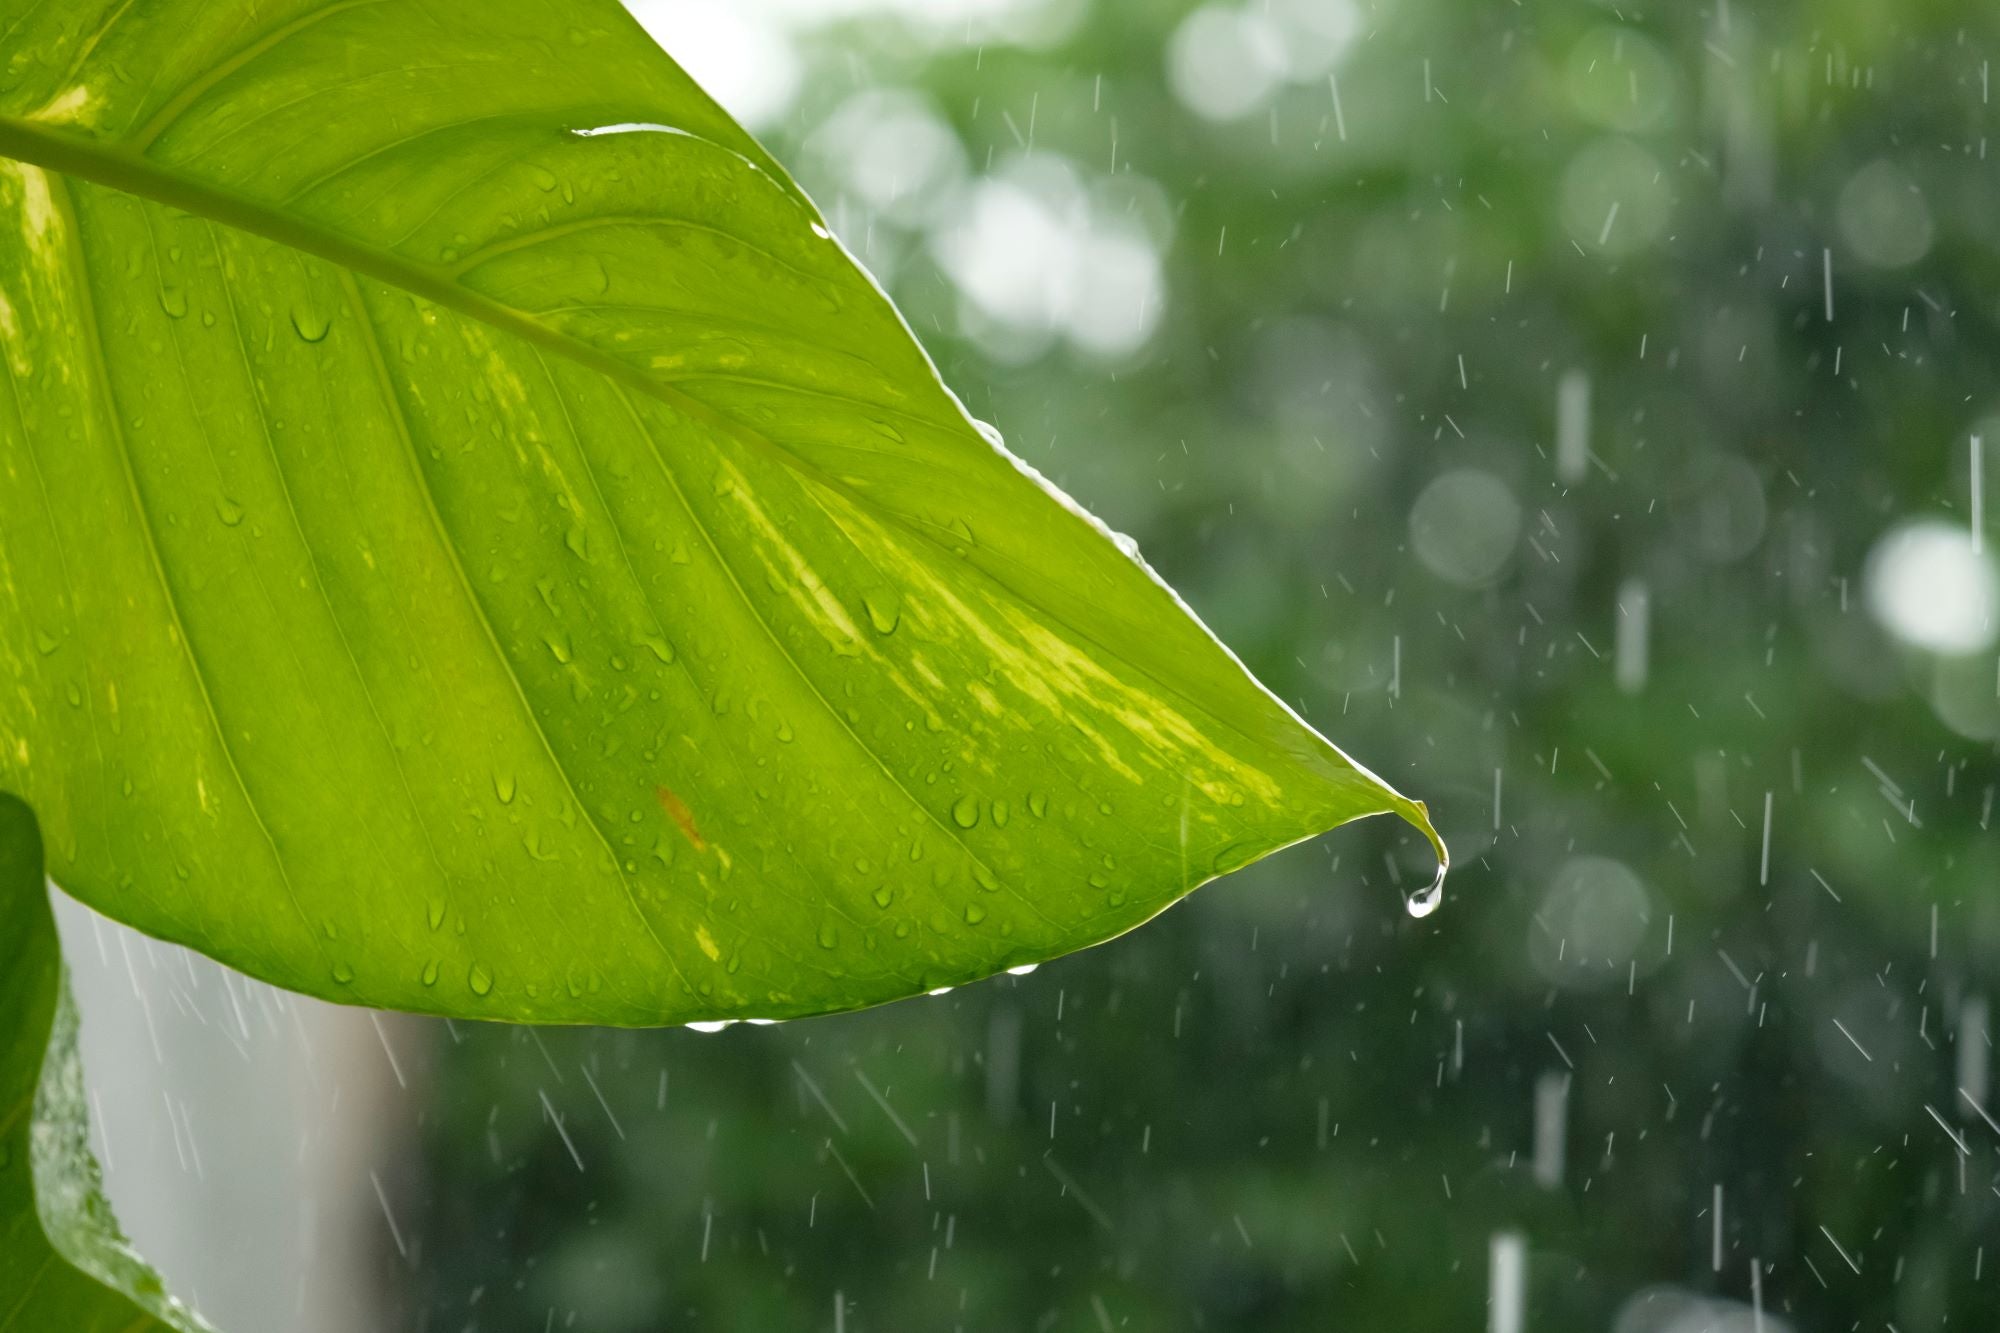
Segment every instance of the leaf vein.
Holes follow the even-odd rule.
[[[324,948],[312,928],[282,854],[243,773],[216,708],[203,667],[183,621],[177,599],[160,554],[156,527],[139,483],[129,443],[112,394],[104,333],[96,312],[83,252],[80,224],[67,180],[54,174],[48,180],[51,195],[64,220],[68,243],[65,247],[74,274],[81,317],[92,352],[92,375],[103,403],[105,423],[118,448],[129,491],[153,570],[165,600],[174,635],[186,657],[207,717],[231,773],[244,796],[245,807],[270,850],[275,868],[307,936],[324,955]]]
[[[378,387],[409,456],[412,471],[438,535],[467,598],[533,730],[579,813],[603,846],[632,911],[678,980],[694,995],[693,988],[641,905],[610,839],[578,792],[531,703],[512,661],[502,647],[485,608],[473,590],[456,547],[445,524],[410,428],[400,397],[391,379],[379,334],[353,272],[343,269],[339,275],[349,304],[356,317],[378,381]]]

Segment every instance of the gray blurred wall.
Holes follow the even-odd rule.
[[[82,1018],[82,1049],[92,1108],[92,1136],[112,1202],[128,1235],[179,1296],[196,1306],[223,1333],[375,1333],[389,1324],[382,1292],[404,1260],[388,1220],[407,1191],[400,1166],[419,1103],[400,1083],[417,1083],[418,1033],[401,1021],[285,993],[109,921],[58,892],[52,896]]]

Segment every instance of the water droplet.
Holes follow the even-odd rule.
[[[559,183],[559,178],[553,173],[544,168],[537,166],[531,169],[532,178],[537,186],[545,192],[553,191]]]
[[[1434,878],[1427,887],[1410,894],[1406,900],[1406,910],[1413,919],[1421,919],[1429,916],[1440,906],[1442,899],[1442,890],[1448,867],[1441,864]]]
[[[290,319],[296,334],[307,343],[318,343],[324,340],[330,331],[331,318],[309,306],[293,308],[290,312]]]
[[[468,977],[468,985],[475,994],[482,996],[488,995],[493,989],[494,979],[491,971],[477,962],[470,966]]]
[[[964,916],[967,923],[976,925],[985,920],[988,914],[985,909],[976,903],[966,905]]]
[[[896,630],[900,621],[900,596],[892,591],[872,592],[864,596],[864,605],[871,624],[878,633],[889,634]]]
[[[996,827],[1003,827],[1009,822],[1010,810],[1008,802],[1004,800],[995,800],[991,806],[991,818]]]
[[[571,526],[565,534],[565,544],[572,553],[579,558],[588,559],[587,534],[581,526]]]
[[[446,909],[445,902],[441,899],[433,899],[427,905],[427,922],[430,930],[434,932],[440,929],[444,920]]]
[[[41,655],[47,656],[55,653],[60,645],[59,640],[44,632],[38,632],[36,636],[36,646]]]
[[[226,496],[216,499],[215,507],[218,518],[225,526],[235,527],[241,524],[245,515],[244,507]]]
[[[161,288],[159,292],[159,303],[164,312],[174,319],[184,318],[190,309],[185,291],[178,287],[169,285]]]
[[[565,633],[558,632],[545,635],[543,639],[558,663],[567,664],[572,661],[573,653],[569,636]]]
[[[1028,976],[1037,970],[1039,964],[1029,963],[1006,968],[1007,974],[1015,976]]]
[[[832,922],[827,922],[820,927],[817,937],[817,941],[820,947],[830,950],[836,948],[839,942],[839,936],[837,928]]]
[[[672,664],[676,659],[675,649],[666,639],[656,636],[648,636],[641,641],[661,663]]]
[[[979,817],[979,803],[975,797],[968,795],[959,799],[952,808],[951,812],[954,822],[963,828],[970,829],[977,824]]]
[[[421,982],[425,987],[434,986],[439,974],[439,962],[434,959],[426,963],[421,974]]]
[[[889,886],[883,885],[875,890],[872,896],[878,907],[886,909],[890,904],[893,898],[893,891]]]
[[[494,790],[498,799],[503,803],[511,803],[514,799],[516,792],[516,781],[512,774],[505,774],[495,773],[492,778]]]
[[[355,975],[353,968],[347,962],[337,962],[332,969],[332,974],[335,981],[340,984],[345,985],[353,982]]]
[[[719,1032],[731,1025],[731,1020],[715,1020],[713,1021],[690,1021],[685,1026],[691,1031],[706,1034],[710,1034]]]

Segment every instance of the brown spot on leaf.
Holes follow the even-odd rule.
[[[707,846],[687,805],[673,791],[661,785],[657,790],[657,798],[663,810],[670,816],[697,851],[707,851]]]

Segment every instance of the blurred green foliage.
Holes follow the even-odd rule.
[[[1972,436],[1996,400],[2000,172],[1987,162],[1996,13],[1968,2],[1612,6],[1403,0],[1358,8],[1332,79],[1278,80],[1248,112],[1218,123],[1188,110],[1169,77],[1183,4],[1075,2],[1033,42],[943,40],[891,19],[857,21],[820,37],[795,111],[766,137],[890,288],[956,390],[1024,456],[1123,531],[1272,689],[1437,813],[1459,861],[1440,914],[1416,923],[1400,910],[1428,855],[1383,820],[1341,831],[1228,880],[1127,938],[1035,973],[857,1015],[714,1035],[456,1029],[439,1043],[421,1141],[430,1198],[411,1260],[382,1255],[413,1329],[1466,1329],[1484,1326],[1495,1233],[1527,1238],[1527,1328],[1667,1330],[1775,1328],[1982,1328],[2000,1317],[2000,1136],[1957,1089],[1986,1068],[1979,1005],[2000,960],[2000,856],[1989,828],[2000,723],[1994,652],[1939,658],[1891,639],[1867,608],[1869,552],[1905,519],[1969,520]],[[1141,346],[1109,356],[981,313],[939,260],[952,209],[979,180],[1041,174],[1157,249],[1164,299]],[[867,199],[822,127],[880,89],[904,90],[956,132],[967,171],[910,204]],[[1535,1168],[1537,1084],[1564,1110],[1562,1172]],[[1582,472],[1563,475],[1563,378],[1589,403]]]

